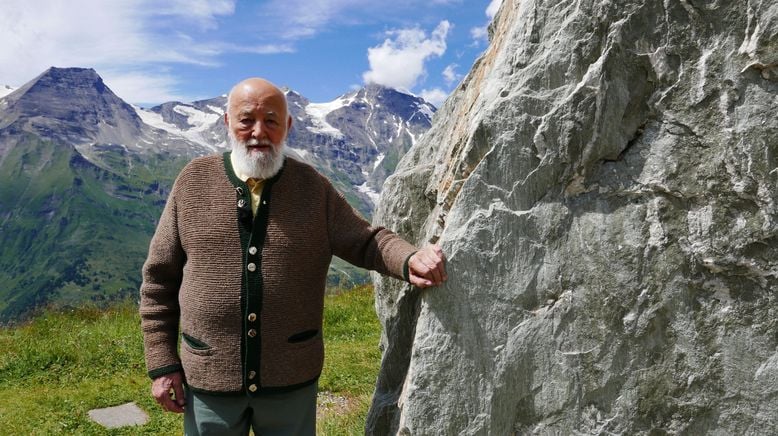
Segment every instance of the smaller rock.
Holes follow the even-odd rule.
[[[147,423],[148,419],[148,415],[133,402],[118,406],[91,410],[88,413],[91,419],[101,425],[109,429],[117,428],[126,426],[143,425]]]

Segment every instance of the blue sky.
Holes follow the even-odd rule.
[[[330,101],[353,88],[372,82],[408,91],[439,104],[469,70],[474,61],[487,45],[485,29],[502,0],[268,0],[264,1],[208,0],[4,0],[0,24],[0,83],[18,87],[50,67],[93,67],[117,94],[129,102],[146,106],[171,100],[190,101],[224,94],[235,82],[250,76],[264,76],[278,85],[293,88],[314,102]]]

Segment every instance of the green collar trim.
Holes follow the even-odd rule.
[[[252,397],[267,390],[261,386],[261,349],[262,329],[260,318],[255,318],[252,322],[247,321],[249,313],[260,314],[262,309],[263,289],[262,258],[269,220],[273,186],[280,178],[286,165],[286,156],[279,172],[271,178],[265,181],[262,194],[262,203],[254,217],[251,216],[249,189],[246,183],[238,178],[232,166],[229,152],[224,152],[223,157],[225,173],[236,190],[238,228],[241,245],[243,271],[241,281],[241,303],[242,323],[241,346],[242,368],[245,392]],[[246,388],[254,382],[260,389],[252,393]],[[251,380],[247,377],[250,371],[256,372],[256,377]],[[248,336],[249,329],[254,329],[255,334]],[[252,264],[252,270],[248,269],[248,264]],[[256,248],[250,253],[249,247]]]

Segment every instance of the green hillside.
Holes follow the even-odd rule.
[[[44,313],[22,326],[0,329],[0,425],[0,434],[31,435],[70,434],[81,435],[180,434],[182,426],[181,416],[162,412],[150,396],[150,381],[146,375],[142,352],[142,341],[137,310],[133,303],[123,301],[106,310],[85,308],[69,311],[51,311]],[[361,287],[354,290],[326,297],[324,335],[327,350],[324,373],[320,380],[319,423],[318,434],[331,435],[363,434],[365,416],[377,374],[380,358],[379,343],[380,327],[374,313],[372,287]],[[135,402],[150,415],[150,422],[142,427],[131,427],[110,431],[89,420],[87,413],[90,409],[114,406],[131,401]]]
[[[62,307],[76,306],[88,301],[109,301],[137,294],[141,265],[144,260],[149,241],[167,194],[164,187],[171,185],[174,177],[186,161],[168,156],[155,156],[153,161],[143,162],[127,154],[107,149],[97,157],[104,159],[100,167],[90,163],[71,147],[44,141],[32,135],[26,135],[12,147],[0,164],[0,207],[2,226],[0,233],[0,323],[22,317],[33,308],[50,304]]]

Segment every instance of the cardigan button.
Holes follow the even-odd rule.
[[[238,199],[237,206],[238,208],[242,208],[245,207],[246,203],[246,201],[242,199],[240,199],[239,201]]]
[[[256,270],[256,265],[254,263],[250,263],[247,265],[247,269],[251,272],[257,271]]]
[[[252,322],[256,321],[257,317],[256,313],[250,313],[248,316],[248,321]]]
[[[256,384],[252,384],[247,388],[252,392],[256,392],[257,388]]]
[[[249,329],[247,333],[249,337],[253,338],[254,337],[257,335],[257,331],[254,329]]]
[[[254,255],[257,254],[258,251],[256,247],[255,246],[251,246],[248,251],[250,255]]]
[[[248,379],[253,380],[256,376],[256,371],[249,371],[248,375]]]

